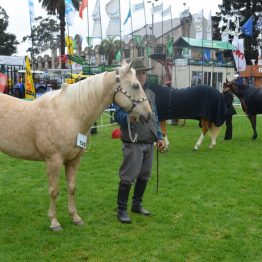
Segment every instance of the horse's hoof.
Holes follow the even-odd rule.
[[[82,220],[78,220],[80,221],[75,221],[77,222],[73,221],[73,224],[79,226],[84,225],[84,221]]]
[[[50,230],[54,232],[57,232],[62,230],[62,228],[59,224],[58,226],[50,226]]]
[[[193,148],[194,151],[198,151],[199,149],[196,147]]]

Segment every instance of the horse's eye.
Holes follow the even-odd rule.
[[[134,84],[133,83],[132,88],[137,90],[138,88],[139,90],[139,84]]]

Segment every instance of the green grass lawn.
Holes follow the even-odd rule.
[[[77,205],[80,216],[84,219],[86,225],[79,227],[73,225],[67,211],[67,196],[65,178],[61,174],[60,193],[57,203],[58,218],[63,228],[62,232],[50,232],[47,214],[49,199],[47,182],[44,163],[24,161],[12,158],[0,153],[0,224],[0,261],[131,261],[262,261],[262,165],[261,161],[262,117],[258,118],[258,138],[255,142],[251,140],[252,132],[249,121],[240,113],[233,118],[233,141],[223,141],[225,127],[223,127],[214,150],[208,150],[209,139],[205,139],[198,153],[192,150],[194,145],[200,134],[197,121],[187,120],[185,127],[168,125],[170,145],[168,154],[159,154],[160,188],[156,195],[156,161],[154,162],[153,173],[144,198],[144,206],[152,212],[152,216],[144,217],[131,213],[132,225],[124,225],[117,221],[115,212],[118,181],[118,169],[122,160],[120,140],[111,139],[111,132],[116,126],[98,128],[98,134],[91,137],[91,144],[81,163],[77,178]]]

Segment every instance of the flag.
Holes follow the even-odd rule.
[[[111,37],[120,36],[120,11],[119,0],[111,0],[108,4],[107,2],[105,9],[107,14],[110,19],[107,29],[106,34],[107,37]]]
[[[222,40],[222,41],[227,42],[228,42],[229,36],[229,32],[230,20],[228,17],[227,24],[227,25],[224,31],[223,31],[221,36]]]
[[[72,26],[73,24],[74,19],[75,15],[75,10],[71,0],[65,0],[65,12],[66,22],[68,26]]]
[[[93,35],[92,33],[93,38],[102,38],[102,30],[101,23],[100,6],[100,0],[97,0],[95,6],[95,8],[94,8],[92,16],[93,20]]]
[[[86,37],[87,45],[87,47],[93,48],[93,37]]]
[[[256,24],[256,29],[258,30],[262,30],[262,17],[260,18],[259,18]]]
[[[253,16],[251,16],[241,28],[241,30],[244,34],[244,35],[248,36],[252,36],[253,32]]]
[[[73,55],[74,53],[73,44],[73,40],[71,36],[66,36],[65,39],[66,40],[67,52],[68,55]]]
[[[142,0],[142,2],[135,4],[132,5],[132,9],[133,13],[136,12],[140,11],[144,9],[144,3]]]
[[[244,52],[244,39],[240,39],[239,40],[238,35],[235,35],[232,42],[232,45],[236,47],[236,50],[233,50],[233,53],[235,64],[237,71],[237,72],[244,71],[245,71],[246,67],[246,62]]]
[[[173,37],[168,37],[167,42],[167,52],[168,56],[173,56],[173,52],[174,54],[173,49]]]
[[[147,56],[150,56],[152,51],[150,46],[146,46],[146,52]]]
[[[138,48],[139,46],[140,48],[142,41],[142,35],[133,35],[133,40]]]
[[[121,50],[118,50],[115,56],[115,60],[120,61],[121,61]]]
[[[76,40],[74,39],[73,38],[72,43],[73,50],[76,50],[77,48]]]
[[[169,7],[162,11],[161,16],[164,16],[162,17],[166,16],[171,15],[171,4]]]
[[[129,18],[131,18],[131,8],[129,5],[129,8],[127,16],[125,20],[124,21],[123,25],[125,25],[128,21]]]
[[[203,39],[203,10],[200,11],[200,12],[194,15],[194,23],[196,34],[196,39]]]
[[[79,5],[79,17],[83,19],[83,10],[87,7],[88,3],[88,0],[82,0]]]
[[[158,5],[154,5],[151,10],[151,13],[154,14],[162,13],[163,11],[163,1],[162,3]]]
[[[207,40],[212,40],[212,24],[211,11],[210,11],[207,24],[207,31],[206,29],[207,33]]]
[[[32,100],[35,99],[35,90],[34,83],[31,71],[30,62],[30,61],[28,57],[29,56],[25,56],[25,98],[28,99]]]
[[[211,50],[209,48],[205,48],[204,51],[204,58],[203,56],[204,60],[211,60]]]
[[[34,1],[32,0],[28,0],[28,4],[30,17],[30,22],[32,23],[34,19],[35,15],[34,8]]]

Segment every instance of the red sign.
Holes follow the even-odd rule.
[[[0,73],[0,92],[4,92],[4,90],[7,84],[7,75],[6,75],[2,73]]]

